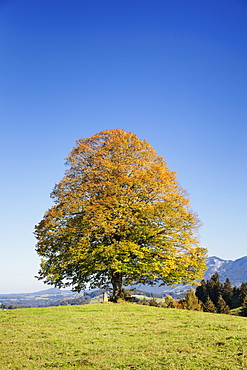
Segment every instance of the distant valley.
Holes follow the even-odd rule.
[[[15,306],[38,307],[73,304],[85,304],[102,299],[103,290],[99,289],[80,293],[71,292],[70,290],[61,290],[54,288],[32,293],[14,294],[0,294],[0,304],[7,305],[12,305],[14,309]],[[207,270],[204,275],[204,280],[209,280],[212,275],[216,272],[219,273],[222,284],[226,278],[229,278],[233,286],[239,286],[243,282],[247,283],[247,256],[238,259],[234,261],[230,260],[224,260],[215,256],[207,257]],[[167,286],[160,286],[157,284],[154,286],[140,285],[135,287],[139,294],[143,293],[149,295],[156,295],[163,296],[167,294],[173,295],[176,298],[183,297],[185,293],[189,288],[188,286],[178,285],[173,287]]]

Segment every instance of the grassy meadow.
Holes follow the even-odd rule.
[[[102,369],[106,370],[131,369],[142,369],[150,370],[154,369],[185,370],[217,369],[228,370],[247,369],[247,318],[228,315],[223,315],[174,309],[168,309],[130,304],[98,304],[21,309],[0,311],[0,369],[48,369],[61,368],[66,370],[71,369]]]

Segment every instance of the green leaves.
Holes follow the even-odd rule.
[[[39,275],[47,282],[56,286],[66,284],[70,281],[75,289],[79,289],[87,281],[93,286],[103,284],[112,284],[116,274],[121,274],[123,284],[146,282],[150,283],[158,279],[166,283],[186,283],[198,279],[206,267],[205,262],[206,251],[199,247],[196,233],[200,224],[197,216],[189,209],[189,201],[184,191],[176,180],[175,173],[169,170],[165,162],[146,141],[141,141],[134,134],[118,129],[98,132],[90,138],[78,140],[76,145],[65,161],[69,167],[64,177],[55,187],[52,194],[55,204],[45,215],[35,230],[37,241],[37,252],[43,259]]]

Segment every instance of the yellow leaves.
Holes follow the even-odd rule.
[[[190,209],[188,196],[177,181],[175,173],[169,170],[164,159],[156,154],[155,150],[145,141],[139,140],[135,134],[119,129],[99,132],[91,137],[78,140],[75,147],[66,159],[68,167],[64,177],[55,187],[52,194],[55,204],[45,215],[42,221],[36,227],[35,233],[38,240],[37,251],[48,262],[41,266],[41,276],[48,274],[50,280],[54,274],[54,281],[61,283],[66,277],[74,281],[78,280],[78,287],[83,281],[87,281],[93,276],[94,281],[109,281],[111,274],[115,271],[124,273],[125,281],[148,281],[159,278],[165,282],[181,282],[195,279],[204,268],[205,252],[198,247],[198,241],[195,233],[198,228],[198,219]],[[60,279],[57,274],[60,268]],[[53,264],[56,260],[55,271]]]

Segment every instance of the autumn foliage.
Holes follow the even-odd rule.
[[[205,250],[198,245],[197,233],[199,222],[195,214],[190,210],[188,197],[179,184],[174,173],[168,169],[163,157],[158,156],[153,148],[145,141],[140,140],[135,134],[118,129],[98,133],[89,138],[80,139],[67,158],[68,169],[63,178],[54,188],[52,194],[55,204],[45,213],[44,217],[35,229],[37,241],[36,251],[42,259],[38,278],[57,287],[71,286],[75,290],[79,291],[88,287],[92,288],[113,286],[113,299],[116,300],[121,293],[122,286],[132,284],[152,284],[157,281],[168,284],[192,282],[200,277],[205,268]]]

